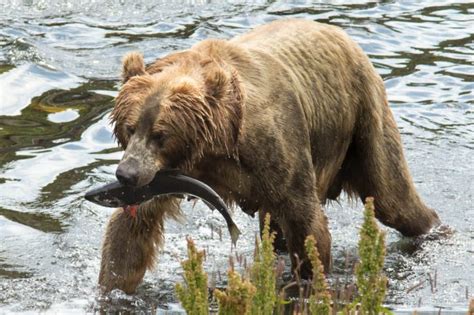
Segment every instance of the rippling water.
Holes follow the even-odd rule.
[[[428,204],[437,210],[443,221],[457,231],[450,238],[427,240],[419,244],[388,229],[388,251],[386,270],[390,278],[387,302],[400,311],[421,305],[429,308],[446,307],[443,312],[465,309],[468,297],[474,293],[474,6],[473,1],[383,1],[289,2],[187,2],[113,1],[30,0],[16,1],[0,0],[0,313],[38,311],[62,312],[124,309],[164,311],[180,309],[174,304],[173,285],[179,278],[179,259],[185,255],[185,235],[192,235],[200,246],[208,250],[207,270],[225,272],[228,255],[233,255],[222,219],[200,203],[193,209],[189,203],[184,205],[187,221],[182,224],[171,222],[167,225],[166,243],[155,270],[149,272],[135,297],[115,292],[106,298],[97,299],[96,285],[99,268],[101,238],[111,210],[83,202],[83,192],[111,180],[121,154],[112,138],[108,118],[119,84],[120,59],[126,51],[141,50],[149,61],[209,37],[228,38],[266,22],[287,17],[302,17],[341,26],[363,47],[385,80],[390,102],[401,132],[408,161],[418,189]],[[335,268],[332,280],[343,274],[345,257],[356,252],[357,231],[361,220],[361,205],[344,202],[327,206],[332,231]],[[236,221],[245,234],[237,249],[238,253],[251,254],[258,222],[236,211]],[[211,225],[223,229],[222,238],[211,230]],[[428,280],[436,276],[436,285]]]

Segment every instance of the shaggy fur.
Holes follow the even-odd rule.
[[[368,196],[375,196],[376,216],[380,221],[408,236],[425,233],[440,220],[435,212],[424,205],[415,189],[402,150],[399,132],[387,102],[383,82],[360,47],[339,28],[306,20],[284,20],[261,26],[248,33],[230,40],[206,40],[185,51],[172,54],[145,68],[142,57],[134,52],[126,56],[123,65],[123,84],[111,117],[115,124],[115,134],[126,152],[118,167],[139,186],[151,181],[156,171],[163,168],[178,168],[210,185],[229,203],[236,203],[248,214],[271,212],[273,228],[278,231],[280,248],[284,237],[294,268],[296,264],[295,255],[305,260],[304,239],[311,234],[315,236],[323,265],[329,271],[331,238],[326,218],[321,207],[328,199],[336,199],[343,190],[364,200]],[[170,199],[157,199],[141,206],[137,218],[131,218],[121,208],[113,215],[106,232],[99,283],[106,292],[116,287],[132,293],[141,280],[146,269],[152,265],[156,245],[162,244],[164,216],[176,216],[179,212],[179,206]],[[302,276],[310,276],[311,269],[306,260],[301,269]]]

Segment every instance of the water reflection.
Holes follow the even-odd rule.
[[[100,94],[90,90],[110,90],[114,88],[114,81],[91,81],[69,90],[52,89],[49,85],[54,83],[54,76],[48,85],[38,80],[40,86],[49,90],[39,96],[32,98],[28,106],[22,109],[20,115],[11,115],[8,105],[2,108],[0,119],[1,128],[0,133],[0,152],[5,158],[0,161],[0,165],[10,161],[5,155],[27,148],[39,148],[44,149],[54,146],[59,142],[66,142],[79,140],[83,132],[108,110],[112,105],[112,96]],[[4,84],[4,93],[6,97],[6,90],[13,92],[7,95],[17,94],[26,99],[31,98],[35,91],[27,89],[23,91],[15,91],[16,84]],[[73,119],[65,119],[57,114],[73,113]],[[12,100],[19,101],[19,99],[12,96]],[[34,81],[39,78],[29,78]]]
[[[45,213],[24,213],[7,209],[0,208],[0,215],[9,220],[15,222],[19,224],[28,226],[37,230],[47,233],[64,232],[63,226],[61,221]]]
[[[227,254],[232,255],[226,233],[221,238],[214,230],[226,228],[220,217],[199,203],[194,209],[188,204],[184,205],[187,219],[183,226],[171,221],[167,226],[167,246],[161,251],[156,269],[148,273],[136,296],[127,296],[119,292],[97,301],[95,285],[99,267],[100,244],[104,226],[112,210],[85,203],[82,198],[84,191],[113,179],[116,164],[121,155],[113,138],[107,115],[117,90],[120,60],[126,51],[141,50],[147,62],[172,51],[186,48],[207,37],[228,38],[271,20],[292,17],[301,17],[342,26],[368,54],[385,81],[391,106],[400,128],[411,171],[422,196],[456,232],[450,238],[416,243],[389,230],[386,270],[390,278],[387,302],[396,305],[458,305],[466,305],[466,289],[474,291],[474,276],[465,270],[473,270],[474,236],[474,166],[471,162],[474,148],[474,50],[472,29],[474,6],[471,1],[406,1],[272,2],[244,2],[238,3],[194,1],[100,1],[14,1],[7,5],[0,3],[0,305],[0,311],[47,310],[60,313],[74,311],[159,310],[176,308],[173,292],[174,282],[180,280],[178,257],[185,257],[185,235],[192,234],[199,246],[208,250],[207,271],[224,273],[227,268]],[[335,270],[330,280],[345,279],[356,254],[356,237],[361,219],[361,205],[345,201],[326,207],[332,230]],[[251,256],[257,222],[236,211],[236,222],[245,233],[236,250],[241,254]],[[439,286],[433,291],[427,279],[436,272]]]

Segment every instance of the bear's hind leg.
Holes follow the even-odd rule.
[[[156,247],[162,244],[163,240],[163,225],[165,216],[176,217],[179,213],[179,204],[175,199],[169,198],[161,198],[143,205],[137,212],[135,218],[132,217],[122,209],[117,209],[113,214],[108,224],[103,242],[101,268],[99,275],[99,285],[102,293],[107,293],[114,289],[119,289],[129,294],[133,293],[142,280],[146,270],[152,267],[154,262],[156,251]]]
[[[345,179],[348,184],[347,190],[357,193],[364,203],[366,197],[371,196],[375,198],[375,205],[376,217],[384,224],[396,229],[406,236],[415,236],[426,233],[435,225],[440,223],[437,213],[426,206],[422,201],[415,188],[404,156],[399,132],[392,114],[386,101],[382,107],[373,105],[371,109],[361,122],[361,126],[347,155],[347,160],[343,168]]]

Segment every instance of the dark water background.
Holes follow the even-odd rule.
[[[199,246],[208,250],[207,271],[225,273],[228,255],[233,255],[222,218],[199,203],[193,210],[190,204],[184,204],[187,221],[182,224],[171,222],[167,224],[166,243],[155,270],[148,273],[135,297],[116,292],[106,299],[97,300],[96,284],[99,268],[101,239],[111,210],[85,202],[82,197],[85,191],[114,179],[114,171],[121,154],[112,138],[108,118],[119,85],[120,59],[127,52],[140,49],[148,61],[210,37],[229,38],[268,21],[289,17],[302,17],[341,26],[363,47],[384,79],[392,108],[401,131],[407,158],[418,189],[428,204],[437,210],[442,220],[456,230],[452,237],[425,241],[420,246],[387,228],[388,250],[386,271],[390,278],[387,303],[400,311],[423,305],[417,309],[434,310],[440,305],[445,313],[466,309],[468,297],[474,293],[474,7],[473,1],[386,1],[250,2],[193,2],[111,1],[34,0],[12,1],[0,0],[0,313],[45,311],[53,313],[90,312],[100,309],[154,310],[160,313],[177,309],[173,294],[174,283],[180,279],[179,259],[185,257],[185,235],[191,235]],[[356,253],[358,227],[361,221],[361,204],[343,201],[326,207],[331,226],[335,269],[332,279],[345,274],[344,265],[345,257]],[[245,237],[239,241],[237,252],[251,256],[257,221],[236,211],[234,216]],[[210,226],[223,229],[222,241]],[[436,287],[431,286],[428,278],[437,275]]]

